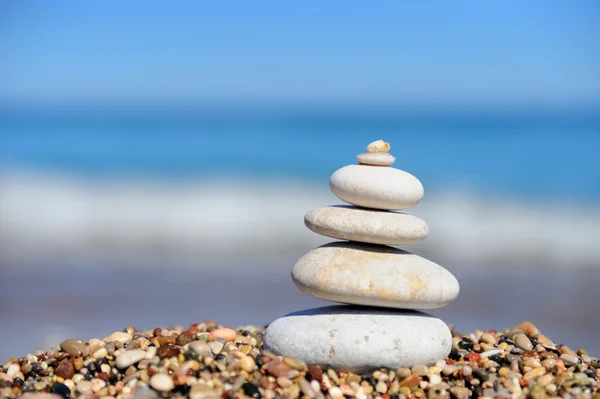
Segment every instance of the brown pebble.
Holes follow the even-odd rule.
[[[306,374],[307,378],[309,381],[314,380],[316,380],[320,382],[322,381],[322,375],[323,373],[320,367],[315,365],[308,365],[308,370]]]
[[[178,346],[171,344],[167,344],[163,346],[160,346],[157,350],[156,355],[161,359],[170,358],[178,356],[181,352],[181,351]]]
[[[276,377],[287,377],[291,371],[291,367],[287,364],[281,361],[277,360],[273,360],[267,364],[266,367],[267,372],[272,375]]]
[[[71,360],[64,358],[56,368],[54,372],[55,374],[56,375],[64,379],[71,379],[75,374],[75,370]]]
[[[413,375],[406,377],[401,381],[400,380],[400,385],[401,387],[405,387],[412,388],[418,386],[421,381],[421,377]]]
[[[512,328],[515,329],[519,329],[523,331],[528,337],[536,336],[540,334],[540,330],[532,323],[528,321],[525,321],[521,323]]]
[[[209,334],[208,339],[209,342],[214,340],[218,338],[221,338],[227,341],[234,341],[236,337],[236,332],[233,330],[229,328],[220,328],[214,330]]]
[[[184,331],[178,336],[176,340],[176,344],[180,346],[184,346],[189,343],[193,341],[193,337],[192,334],[186,331]]]

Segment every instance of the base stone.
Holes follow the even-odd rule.
[[[401,367],[411,367],[416,364],[431,364],[448,356],[451,350],[452,342],[451,332],[444,322],[425,313],[408,310],[396,310],[343,305],[310,309],[293,313],[274,321],[267,329],[264,339],[265,347],[276,354],[296,358],[308,364],[314,364],[339,370],[363,373],[382,367],[393,369]]]

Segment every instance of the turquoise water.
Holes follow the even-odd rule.
[[[390,142],[397,161],[395,166],[416,173],[429,190],[457,187],[488,194],[542,198],[593,200],[600,199],[600,112],[425,112],[406,113],[386,111],[373,112],[348,110],[247,112],[236,110],[173,111],[157,110],[75,112],[71,111],[38,112],[22,111],[0,113],[0,168],[10,171],[16,169],[40,170],[96,178],[111,176],[149,176],[167,180],[190,176],[229,176],[245,178],[271,176],[323,181],[339,166],[354,162],[354,155],[362,151],[369,142],[380,138]]]

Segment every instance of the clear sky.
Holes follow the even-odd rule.
[[[481,101],[600,102],[600,1],[592,0],[394,1],[239,1],[235,2],[171,1],[22,1],[0,2],[0,100],[64,101],[77,100],[132,100],[357,101],[408,101],[477,102]]]

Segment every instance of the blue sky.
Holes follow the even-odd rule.
[[[598,103],[600,98],[600,2],[579,0],[429,1],[306,1],[298,2],[264,1],[255,2],[43,1],[22,1],[0,3],[0,99],[7,101],[50,101],[111,100],[124,101],[201,100],[367,102],[372,101],[475,102]]]

